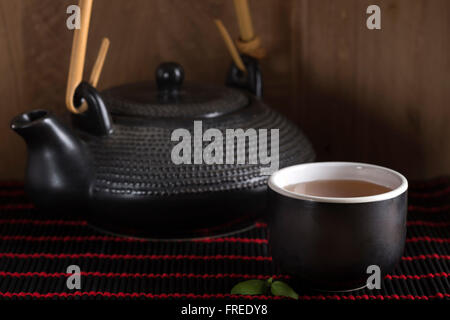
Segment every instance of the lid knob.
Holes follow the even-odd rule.
[[[159,92],[175,94],[180,90],[184,79],[184,71],[183,67],[179,64],[174,62],[164,62],[166,63],[161,63],[158,67],[156,71],[156,81],[158,88]]]

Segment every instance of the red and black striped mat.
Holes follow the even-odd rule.
[[[63,212],[60,218],[52,218],[35,209],[26,197],[21,183],[0,183],[0,299],[167,299],[172,298],[215,299],[222,298],[275,299],[270,296],[235,296],[228,294],[235,283],[248,279],[282,278],[289,282],[288,277],[280,274],[272,263],[268,250],[266,225],[261,222],[250,230],[227,237],[191,241],[169,242],[154,242],[122,238],[103,234],[89,227],[85,220],[63,220]],[[410,185],[407,243],[403,258],[394,272],[386,277],[381,290],[362,290],[339,294],[330,294],[305,290],[299,292],[301,300],[450,300],[450,177],[445,177]],[[66,285],[68,265],[78,265],[82,273],[82,290],[69,290]]]

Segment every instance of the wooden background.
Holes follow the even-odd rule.
[[[268,51],[268,57],[262,62],[265,84],[265,97],[267,102],[301,126],[312,141],[321,160],[346,160],[370,162],[388,166],[403,172],[410,178],[426,178],[450,172],[450,0],[250,0],[255,28]],[[103,35],[111,38],[111,46],[99,87],[104,88],[126,82],[153,78],[156,66],[162,61],[176,60],[185,66],[187,81],[222,83],[230,60],[223,43],[213,23],[213,18],[221,18],[232,34],[237,37],[237,25],[232,0],[95,0],[88,47],[87,69],[89,73]],[[35,108],[47,108],[64,115],[64,96],[72,36],[65,26],[67,5],[78,3],[74,0],[0,0],[0,179],[19,179],[23,177],[25,162],[25,147],[21,139],[9,130],[9,121],[15,114]],[[382,10],[382,31],[370,31],[365,27],[366,9],[369,4],[378,4]]]

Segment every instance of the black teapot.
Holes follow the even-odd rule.
[[[168,237],[200,236],[224,231],[231,226],[247,224],[266,210],[267,174],[261,174],[267,164],[251,162],[249,157],[256,152],[249,142],[242,149],[236,145],[229,151],[223,138],[224,150],[232,152],[233,156],[223,155],[234,161],[198,162],[198,149],[202,150],[210,144],[198,130],[199,122],[204,133],[211,128],[223,133],[233,129],[242,129],[241,132],[278,129],[278,141],[272,140],[267,132],[267,150],[279,150],[279,156],[273,158],[280,168],[314,160],[314,153],[308,140],[296,127],[261,101],[262,83],[258,62],[248,56],[245,60],[249,73],[245,76],[233,65],[227,77],[227,86],[183,84],[184,72],[182,67],[175,63],[162,63],[156,71],[156,81],[123,85],[100,92],[84,81],[76,89],[74,101],[77,106],[86,101],[88,108],[84,113],[72,114],[72,126],[66,125],[46,110],[36,110],[19,115],[12,120],[11,128],[23,137],[28,147],[28,162],[26,174],[26,191],[37,206],[47,210],[76,211],[93,224],[114,232],[139,236]],[[174,163],[172,158],[174,147],[180,142],[173,139],[173,131],[180,128],[191,135],[191,141],[186,146],[193,150],[191,155],[184,156],[188,163]]]
[[[82,19],[82,25],[74,33],[66,96],[66,106],[71,112],[71,126],[65,124],[45,110],[36,110],[22,114],[13,119],[11,127],[24,138],[28,147],[28,161],[25,186],[28,194],[37,206],[46,210],[81,216],[94,225],[115,233],[137,236],[174,238],[205,236],[234,230],[250,223],[266,210],[267,182],[268,175],[277,168],[314,160],[314,153],[309,142],[297,128],[262,102],[262,79],[258,61],[265,54],[258,36],[254,35],[247,2],[241,1],[235,3],[242,34],[235,47],[222,23],[216,22],[234,61],[228,73],[226,86],[184,84],[184,70],[178,63],[163,63],[156,69],[156,81],[122,85],[99,93],[95,88],[109,47],[109,39],[104,38],[88,84],[82,80],[90,19]],[[90,18],[93,0],[80,1],[81,16]]]

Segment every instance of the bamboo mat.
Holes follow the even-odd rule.
[[[93,229],[84,220],[72,220],[50,217],[34,208],[25,196],[22,184],[13,182],[0,182],[0,299],[171,299],[175,298],[192,299],[275,299],[271,296],[237,296],[229,294],[233,285],[246,279],[282,278],[289,283],[289,278],[279,273],[268,252],[267,227],[264,222],[259,222],[250,230],[227,237],[191,241],[169,242],[151,242],[105,235]],[[396,269],[384,279],[381,290],[363,290],[337,294],[330,294],[300,289],[299,294],[301,300],[431,300],[450,299],[450,178],[444,177],[428,181],[411,183],[409,195],[408,230],[406,248],[401,261]],[[65,284],[68,276],[66,272],[68,265],[78,265],[82,270],[81,290],[69,290]]]

